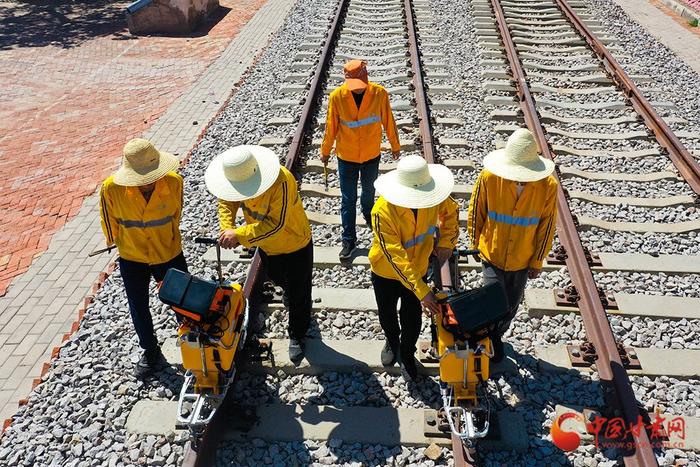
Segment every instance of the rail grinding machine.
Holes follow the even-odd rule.
[[[248,304],[243,294],[241,285],[225,281],[222,274],[220,248],[217,239],[197,238],[195,243],[216,245],[218,280],[205,280],[175,269],[169,269],[159,289],[159,298],[175,312],[179,322],[177,345],[180,349],[185,372],[185,380],[179,396],[177,412],[177,428],[187,428],[195,438],[201,434],[226,396],[227,391],[236,374],[235,357],[245,344],[249,317]]]
[[[467,447],[471,447],[476,440],[486,437],[489,431],[490,409],[489,396],[484,384],[490,375],[490,358],[494,355],[490,335],[495,332],[499,323],[508,318],[508,307],[505,292],[500,284],[496,283],[468,290],[461,290],[458,263],[459,256],[472,256],[478,261],[479,250],[456,250],[451,263],[453,290],[437,292],[442,311],[433,316],[433,330],[432,355],[438,360],[442,401],[441,417],[445,419],[452,434],[460,439]]]

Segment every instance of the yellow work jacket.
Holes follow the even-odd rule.
[[[359,109],[356,104],[351,91],[343,84],[330,94],[323,142],[321,148],[322,155],[329,156],[335,141],[337,157],[349,162],[362,163],[375,158],[379,156],[382,137],[382,126],[385,130],[393,152],[400,151],[400,146],[398,133],[391,109],[388,92],[380,85],[369,81]]]
[[[435,237],[439,229],[438,247],[454,249],[458,240],[458,204],[450,197],[438,205],[430,208],[418,209],[416,217],[411,209],[397,206],[386,201],[383,197],[379,197],[372,210],[372,218],[374,237],[369,256],[372,271],[379,276],[390,279],[398,280],[421,300],[431,291],[423,279],[429,265],[429,259],[434,249]]]
[[[483,258],[498,268],[507,271],[516,271],[528,268],[540,268],[551,247],[556,225],[557,208],[556,204],[558,183],[552,175],[538,181],[526,183],[519,198],[516,189],[516,182],[499,177],[484,169],[480,174],[474,187],[468,209],[468,224],[467,228],[472,248],[478,248]]]
[[[120,256],[127,260],[150,264],[162,264],[172,259],[182,252],[181,236],[179,228],[183,203],[183,178],[175,172],[170,172],[156,182],[154,190],[148,203],[137,187],[126,187],[115,184],[112,175],[103,182],[100,193],[100,213],[102,229],[108,245],[116,245]]]
[[[268,255],[274,255],[290,253],[298,250],[307,245],[311,238],[310,226],[297,189],[297,183],[293,175],[285,168],[281,166],[279,176],[272,186],[262,194],[254,198],[239,202],[219,201],[218,211],[221,230],[234,229],[237,236],[239,243],[246,247],[258,246]],[[246,225],[235,228],[235,216],[239,206],[242,208]]]

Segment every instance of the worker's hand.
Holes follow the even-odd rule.
[[[400,151],[392,151],[392,156],[394,160],[398,160],[400,156]]]
[[[529,268],[528,273],[528,277],[529,279],[533,279],[537,278],[540,274],[541,270],[540,268]]]
[[[428,316],[432,316],[440,311],[440,306],[435,296],[432,292],[429,292],[421,301],[422,308],[424,313]]]
[[[330,154],[328,155],[323,155],[322,153],[321,157],[321,161],[325,167],[325,165],[327,165],[330,159]]]
[[[236,233],[233,229],[228,229],[221,232],[218,240],[221,247],[226,248],[234,248],[239,245],[239,241],[238,241]]]
[[[434,253],[438,260],[438,263],[440,266],[446,262],[452,254],[453,250],[449,248],[441,247],[437,247]]]

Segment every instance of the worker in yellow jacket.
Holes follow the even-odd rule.
[[[159,283],[169,268],[174,268],[187,272],[187,266],[182,250],[179,226],[183,205],[183,178],[174,172],[179,166],[179,159],[173,155],[159,151],[149,141],[142,139],[133,139],[124,146],[122,166],[103,182],[100,193],[100,211],[102,228],[108,246],[116,246],[119,253],[119,266],[127,297],[131,316],[140,344],[144,352],[136,366],[136,375],[141,376],[165,363],[155,335],[149,305],[149,284],[152,276]]]
[[[384,365],[393,365],[399,359],[404,378],[408,381],[416,379],[417,371],[414,354],[421,327],[421,307],[429,314],[439,311],[435,296],[425,281],[431,255],[435,253],[441,263],[449,258],[458,241],[458,204],[449,196],[455,183],[451,171],[445,166],[426,163],[420,156],[406,156],[397,164],[397,169],[379,177],[374,184],[380,195],[372,210],[374,237],[369,254],[374,290],[380,322],[387,339],[381,353],[381,360]],[[401,304],[397,317],[397,303],[400,298]]]
[[[313,250],[310,226],[299,195],[295,178],[286,168],[280,166],[277,155],[266,147],[245,145],[232,148],[217,156],[210,164],[205,175],[206,188],[219,199],[218,211],[221,231],[219,241],[223,248],[234,248],[240,244],[246,247],[258,247],[263,267],[269,278],[284,290],[289,313],[288,332],[290,337],[289,356],[297,364],[304,356],[306,334],[310,321],[312,302],[311,290],[312,284]],[[240,206],[246,224],[236,227],[235,219]]]
[[[539,275],[544,260],[551,248],[556,225],[558,184],[553,174],[554,162],[538,155],[538,148],[533,136],[527,129],[518,129],[509,137],[505,148],[488,154],[483,161],[484,168],[477,179],[468,208],[468,233],[472,248],[481,250],[484,283],[500,282],[505,288],[510,311],[510,319],[500,325],[497,336],[493,336],[494,353],[493,361],[498,362],[503,358],[503,345],[501,336],[506,332],[522,300],[527,279],[534,279]]]
[[[360,200],[361,210],[368,227],[371,228],[370,214],[375,199],[374,183],[379,173],[380,151],[383,127],[389,141],[394,159],[399,159],[400,145],[396,126],[390,105],[388,92],[381,85],[368,81],[368,74],[365,61],[351,60],[344,67],[345,83],[330,93],[323,141],[321,147],[321,159],[324,165],[329,161],[333,143],[338,157],[338,174],[341,196],[342,248],[339,256],[342,261],[351,258],[357,240],[356,227],[357,184],[359,177],[362,190]]]

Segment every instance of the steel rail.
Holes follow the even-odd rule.
[[[567,19],[601,60],[605,68],[618,86],[622,89],[633,108],[641,117],[658,142],[667,152],[673,164],[695,193],[700,196],[700,166],[664,120],[659,115],[642,93],[601,41],[597,38],[578,16],[570,5],[564,0],[554,0]]]
[[[332,62],[333,52],[343,19],[350,0],[339,0],[332,23],[326,35],[326,39],[302,109],[300,118],[285,158],[285,167],[293,172],[299,161],[299,156],[304,145],[306,134],[313,121],[316,108],[322,99],[323,82]],[[218,410],[213,420],[207,427],[196,452],[188,442],[183,457],[183,467],[201,467],[213,465],[221,433],[223,432],[223,418]],[[261,272],[262,266],[259,252],[256,251],[251,261],[243,288],[243,293],[246,299],[250,299]]]
[[[637,422],[640,415],[630,381],[622,363],[610,325],[579,236],[573,216],[568,205],[557,169],[556,176],[559,182],[557,201],[558,212],[557,231],[561,243],[567,252],[566,264],[572,281],[580,296],[578,306],[583,319],[587,337],[595,347],[597,355],[595,363],[602,383],[614,390],[613,394],[607,393],[609,403],[620,409],[622,417],[630,425]],[[543,154],[548,158],[554,160],[555,156],[547,139],[536,109],[535,102],[530,92],[528,82],[507,24],[504,12],[498,0],[491,0],[492,6],[510,67],[512,71],[519,102],[527,126],[533,134]],[[658,465],[645,429],[633,434],[636,447],[633,452],[624,454],[625,464],[629,466],[653,466]]]
[[[431,122],[429,102],[424,80],[420,54],[417,28],[411,0],[404,0],[404,10],[408,36],[409,50],[412,74],[412,81],[414,88],[419,125],[419,131],[423,156],[429,164],[437,163],[436,154]],[[455,466],[462,467],[473,465],[473,461],[460,438],[452,433],[451,438]],[[450,271],[449,262],[445,261],[440,270],[440,279],[443,287],[453,286]]]

